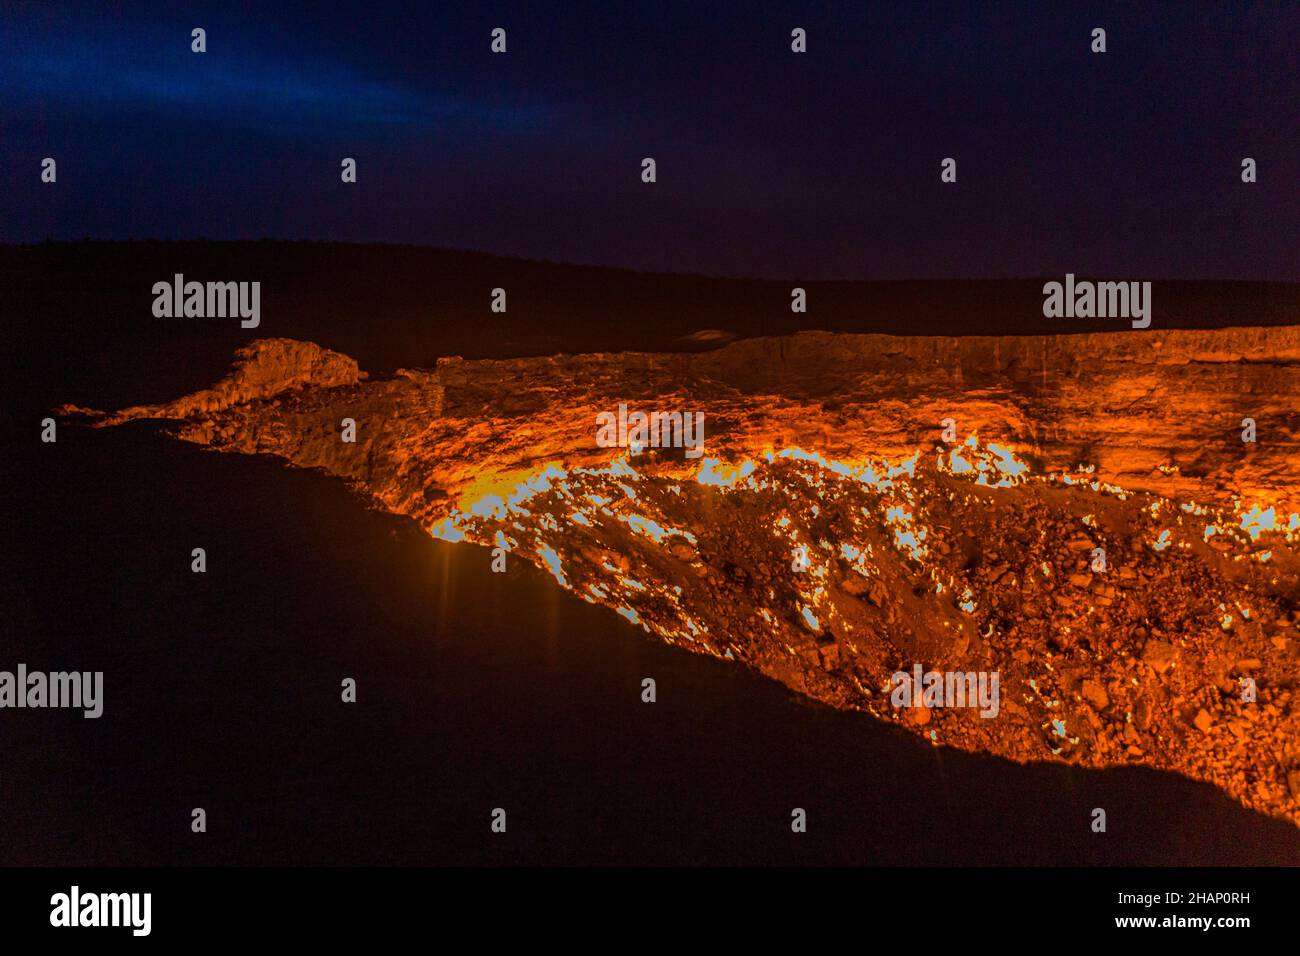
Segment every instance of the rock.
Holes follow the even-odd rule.
[[[1153,707],[1150,700],[1146,696],[1138,698],[1133,707],[1133,720],[1139,729],[1144,731],[1148,729],[1152,722]]]
[[[1087,588],[1092,582],[1092,573],[1071,573],[1068,578],[1069,583],[1074,586],[1080,588]]]
[[[860,596],[867,592],[871,586],[871,582],[867,579],[857,574],[849,574],[841,581],[840,586],[842,590],[851,595],[856,596]]]
[[[696,552],[690,545],[682,541],[674,540],[669,549],[672,555],[682,561],[687,562],[693,561],[696,556]]]
[[[725,562],[723,566],[724,572],[734,581],[743,585],[749,585],[752,580],[752,574],[745,568],[732,562]]]
[[[931,718],[930,709],[924,706],[913,706],[904,709],[904,720],[914,726],[919,727],[928,724]]]
[[[212,413],[259,399],[266,400],[292,389],[329,389],[360,384],[368,376],[361,372],[355,359],[312,343],[283,338],[257,339],[237,350],[232,370],[220,381],[211,387],[165,404],[130,407],[108,417],[103,423],[110,425],[141,418],[169,418],[182,419],[195,415]]]
[[[1099,712],[1109,706],[1109,698],[1104,687],[1096,681],[1085,679],[1082,685],[1082,696]]]
[[[1207,734],[1209,733],[1213,725],[1213,718],[1205,709],[1200,709],[1195,717],[1193,722],[1196,728]]]
[[[1175,661],[1176,655],[1176,649],[1167,642],[1159,640],[1149,640],[1143,650],[1142,659],[1158,673],[1165,673]]]

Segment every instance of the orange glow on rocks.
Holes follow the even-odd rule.
[[[71,408],[104,424],[145,417],[175,419],[177,436],[224,450],[268,453],[340,476],[385,509],[409,516],[444,541],[502,550],[669,644],[740,662],[818,701],[903,725],[938,744],[1023,760],[1058,760],[1096,767],[1141,763],[1213,783],[1249,807],[1300,822],[1300,720],[1296,706],[1300,578],[1300,445],[1286,433],[1245,448],[1235,432],[1240,394],[1251,394],[1255,419],[1300,408],[1300,328],[1017,338],[926,339],[819,334],[737,342],[714,352],[685,355],[608,354],[491,361],[442,360],[436,369],[365,378],[351,359],[305,343],[271,340],[250,346],[226,381],[175,402],[106,416]],[[638,407],[703,411],[708,429],[698,461],[674,449],[601,449],[594,440],[595,416],[632,399]],[[992,720],[968,709],[893,706],[887,689],[892,673],[928,670],[1000,674],[1001,709]],[[356,444],[341,443],[337,424],[347,416],[358,422]],[[940,439],[942,420],[956,421],[958,441]]]

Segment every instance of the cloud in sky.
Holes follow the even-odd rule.
[[[309,132],[314,127],[332,133],[340,127],[424,127],[451,125],[516,132],[543,127],[549,112],[535,105],[497,105],[459,95],[399,85],[364,75],[349,65],[324,62],[312,55],[270,56],[244,46],[197,55],[175,37],[147,39],[136,31],[127,36],[66,34],[39,37],[10,30],[0,41],[0,88],[12,109],[25,102],[76,110],[176,113],[264,129],[293,128],[297,133]]]

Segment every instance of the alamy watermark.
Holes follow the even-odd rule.
[[[1075,274],[1067,274],[1064,283],[1051,281],[1043,285],[1043,316],[1050,318],[1129,318],[1133,328],[1144,329],[1151,325],[1151,282],[1075,281]]]
[[[0,671],[0,709],[9,708],[26,709],[59,708],[82,709],[84,718],[95,719],[103,714],[103,672],[29,672],[25,664],[19,663],[15,672]]]
[[[99,927],[130,927],[135,937],[150,936],[152,900],[151,893],[83,893],[78,885],[72,885],[68,893],[57,893],[51,896],[50,925],[57,928]]]
[[[911,673],[898,671],[891,676],[891,703],[896,707],[923,707],[930,708],[979,707],[981,718],[995,718],[1000,710],[999,672],[924,671],[918,662]]]
[[[260,324],[260,282],[211,282],[185,281],[183,274],[177,273],[172,282],[158,281],[151,287],[154,296],[153,315],[159,318],[179,318],[184,317],[211,318],[240,317],[242,328],[257,328]]]

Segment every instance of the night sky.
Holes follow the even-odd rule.
[[[263,3],[20,4],[0,4],[0,239],[269,238],[411,243],[639,269],[762,277],[873,278],[1063,276],[1300,280],[1300,4],[816,3],[408,3],[400,12],[369,3]],[[1258,160],[1258,183],[1242,184],[1239,164],[1247,155]],[[508,30],[508,54],[490,53],[490,30]],[[58,184],[39,182],[45,155],[58,160]],[[940,160],[958,160],[958,183],[940,183]],[[341,158],[358,160],[358,183],[340,182]],[[1107,29],[1107,54],[1089,52],[1093,27]],[[808,53],[789,51],[794,26],[808,30]],[[192,54],[190,30],[207,29],[208,53]],[[642,184],[640,161],[657,159],[658,183]]]

